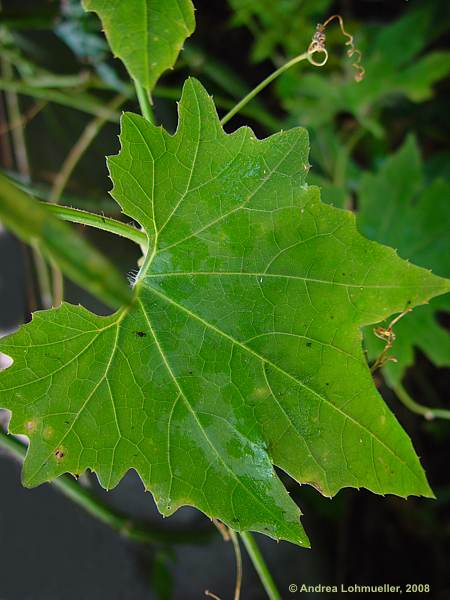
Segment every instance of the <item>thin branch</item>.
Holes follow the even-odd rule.
[[[106,116],[97,116],[89,122],[65,159],[59,172],[56,177],[50,194],[49,201],[52,204],[58,204],[61,196],[69,180],[77,165],[104,125],[106,124],[107,120]],[[53,306],[59,306],[63,300],[64,290],[64,282],[62,273],[55,261],[52,265],[53,295]],[[119,94],[107,105],[109,110],[113,111],[123,104],[126,100],[126,96]]]
[[[37,88],[18,80],[7,77],[0,79],[0,89],[8,91],[12,91],[20,94],[42,99],[79,110],[95,116],[101,116],[114,123],[118,122],[120,115],[118,111],[112,111],[108,109],[94,96],[84,93],[68,93],[57,90],[44,88]]]
[[[221,598],[212,592],[208,590],[205,590],[205,596],[212,598],[214,599],[212,600],[222,600]]]
[[[9,124],[11,128],[11,136],[13,144],[13,148],[17,170],[28,184],[31,180],[31,174],[26,143],[25,135],[23,127],[23,117],[21,113],[18,97],[15,91],[10,90],[6,92],[6,101],[8,110]],[[49,275],[46,262],[38,248],[34,245],[32,248],[32,254],[39,290],[40,301],[43,308],[49,308],[52,303],[52,294]],[[2,60],[2,72],[6,77],[11,78],[13,74],[13,67],[8,61]],[[12,123],[15,127],[11,127]]]
[[[236,579],[234,596],[234,600],[240,600],[240,596],[242,583],[242,558],[241,553],[238,536],[234,530],[229,529],[230,537],[232,542],[235,555],[236,565]]]
[[[80,160],[89,147],[97,136],[101,129],[106,123],[108,119],[104,116],[97,116],[88,123],[80,136],[66,157],[59,172],[55,178],[49,199],[49,203],[57,204],[72,174]],[[126,101],[127,97],[119,93],[111,102],[107,104],[108,109],[112,111],[120,107]]]
[[[45,108],[48,102],[44,100],[40,100],[33,104],[28,110],[18,117],[16,121],[11,121],[10,123],[6,123],[0,127],[0,136],[12,131],[17,128],[22,128],[26,125]]]

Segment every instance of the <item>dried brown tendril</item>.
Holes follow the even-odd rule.
[[[349,58],[355,55],[356,59],[351,65],[357,70],[354,77],[357,82],[361,82],[365,74],[365,70],[361,63],[362,57],[362,53],[355,46],[353,36],[346,31],[344,25],[341,15],[335,14],[328,18],[323,24],[321,23],[317,24],[316,31],[308,48],[308,58],[313,65],[317,66],[321,66],[327,62],[328,54],[325,46],[326,42],[326,38],[325,29],[334,19],[338,20],[342,34],[347,38],[345,45],[349,47],[346,53]],[[319,63],[311,56],[317,52],[324,53],[325,57],[323,61]]]
[[[387,361],[397,362],[397,359],[393,356],[387,356],[388,352],[392,347],[396,339],[396,336],[393,330],[394,325],[408,313],[413,309],[408,308],[391,321],[387,328],[380,327],[374,328],[374,334],[385,342],[385,346],[380,354],[373,364],[370,369],[372,373],[383,366]]]

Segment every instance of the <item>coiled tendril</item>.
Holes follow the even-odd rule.
[[[325,46],[326,42],[326,38],[325,29],[334,19],[338,20],[342,34],[347,38],[345,45],[349,47],[346,53],[349,58],[356,55],[356,60],[351,64],[356,70],[354,77],[357,82],[362,81],[365,74],[365,70],[361,63],[362,57],[362,53],[355,46],[353,36],[346,31],[344,25],[341,15],[335,14],[328,18],[323,24],[321,22],[317,26],[316,31],[308,48],[308,58],[311,63],[316,66],[321,66],[326,63],[328,57],[328,53]],[[325,59],[321,62],[317,62],[312,55],[317,52],[325,54]]]

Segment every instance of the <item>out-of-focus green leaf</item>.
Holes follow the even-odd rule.
[[[401,256],[420,266],[429,268],[441,276],[450,277],[450,254],[448,246],[450,226],[450,185],[441,178],[428,185],[424,179],[423,168],[418,148],[414,138],[410,137],[398,152],[388,159],[377,174],[364,175],[358,201],[358,226],[368,238],[396,248]],[[395,325],[396,340],[392,352],[398,362],[387,362],[383,369],[389,384],[394,386],[403,378],[406,368],[414,363],[414,348],[419,348],[438,366],[450,366],[450,335],[438,322],[437,311],[450,310],[450,296],[446,295],[432,300],[430,304],[416,308]],[[374,358],[383,350],[384,343],[368,330],[365,335],[370,358]]]
[[[82,63],[87,63],[93,66],[101,80],[114,89],[123,92],[127,85],[120,78],[113,67],[108,63],[111,53],[109,46],[100,31],[98,20],[93,14],[86,14],[79,0],[68,0],[62,4],[61,11],[62,20],[56,25],[54,31]]]
[[[114,55],[122,60],[133,79],[150,92],[162,73],[173,66],[186,38],[192,34],[195,27],[194,8],[191,0],[83,0],[84,9],[96,12],[100,17],[105,33]]]
[[[50,214],[37,202],[18,188],[5,177],[0,174],[0,219],[2,223],[27,243],[35,245],[48,257],[54,260],[68,277],[113,307],[117,307],[128,303],[130,299],[130,291],[122,276],[116,271],[115,267],[73,229]]]
[[[448,182],[450,182],[450,171],[449,167],[450,163],[450,149],[431,155],[433,156],[429,157],[424,166],[426,175],[428,180],[430,181],[439,177],[444,179]]]
[[[62,4],[61,10],[62,18],[61,22],[57,24],[55,31],[62,40],[71,48],[73,52],[79,59],[88,61],[92,63],[103,62],[110,52],[107,42],[99,32],[98,22],[94,15],[90,15],[86,14],[79,0],[68,0]]]
[[[230,5],[234,12],[231,23],[235,26],[246,26],[253,34],[255,39],[252,51],[252,59],[257,62],[267,59],[272,59],[281,47],[287,56],[294,56],[305,51],[310,42],[315,30],[316,22],[323,21],[332,0],[317,0],[313,2],[305,0],[279,0],[275,2],[271,0],[229,0]]]
[[[15,361],[0,377],[0,405],[12,410],[11,432],[27,434],[32,442],[24,466],[25,485],[37,485],[66,472],[96,471],[103,487],[114,487],[128,469],[135,468],[165,516],[172,514],[180,505],[190,504],[239,531],[252,530],[303,545],[309,544],[299,520],[300,513],[275,472],[276,465],[301,483],[313,485],[329,497],[345,486],[365,487],[378,493],[433,495],[410,441],[376,390],[361,345],[361,326],[373,323],[448,290],[450,283],[399,258],[394,251],[362,237],[356,229],[354,214],[321,203],[317,188],[307,186],[308,140],[306,131],[298,128],[258,141],[251,130],[244,127],[229,135],[224,132],[211,99],[199,83],[190,79],[183,88],[178,129],[174,135],[134,114],[123,115],[120,154],[109,159],[114,196],[126,214],[139,222],[149,238],[149,249],[136,281],[133,303],[109,317],[101,317],[67,304],[58,309],[39,313],[17,333],[1,341],[0,349]]]

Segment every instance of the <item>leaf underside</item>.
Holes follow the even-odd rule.
[[[191,0],[83,0],[84,8],[99,15],[107,38],[114,55],[122,60],[131,76],[145,88],[150,91],[164,71],[173,67],[186,38],[192,34],[195,28],[194,8]]]
[[[178,130],[173,136],[133,114],[123,115],[120,154],[109,159],[114,195],[125,214],[139,222],[149,236],[149,251],[137,279],[133,304],[110,317],[99,317],[82,308],[66,304],[57,310],[35,313],[32,322],[2,342],[0,347],[15,363],[0,376],[0,405],[12,410],[11,432],[28,434],[31,442],[23,473],[25,485],[34,486],[66,472],[95,471],[103,487],[113,488],[128,469],[135,468],[165,516],[187,503],[239,530],[252,530],[303,545],[309,544],[299,520],[300,512],[275,473],[274,464],[301,483],[310,484],[329,497],[345,486],[364,487],[381,494],[433,496],[409,439],[375,390],[362,349],[360,326],[379,321],[448,289],[448,282],[399,258],[393,250],[365,239],[357,232],[353,215],[320,202],[318,189],[305,185],[308,163],[307,131],[297,128],[259,141],[247,127],[225,135],[210,97],[199,83],[190,78],[183,89]]]
[[[428,267],[441,276],[450,277],[450,254],[448,250],[448,233],[450,226],[450,185],[443,179],[436,179],[430,184],[426,185],[422,160],[414,137],[409,137],[399,151],[386,161],[379,173],[367,175],[363,178],[358,201],[358,225],[362,233],[369,238],[394,247],[402,257],[409,259],[418,265]],[[450,336],[447,330],[438,323],[438,311],[450,311],[450,294],[435,299],[428,305],[419,307],[398,322],[395,327],[396,339],[392,350],[397,362],[388,361],[383,368],[387,382],[393,387],[401,381],[407,368],[414,363],[414,348],[420,348],[436,366],[450,366]],[[370,358],[376,358],[385,344],[368,331],[365,337]]]

